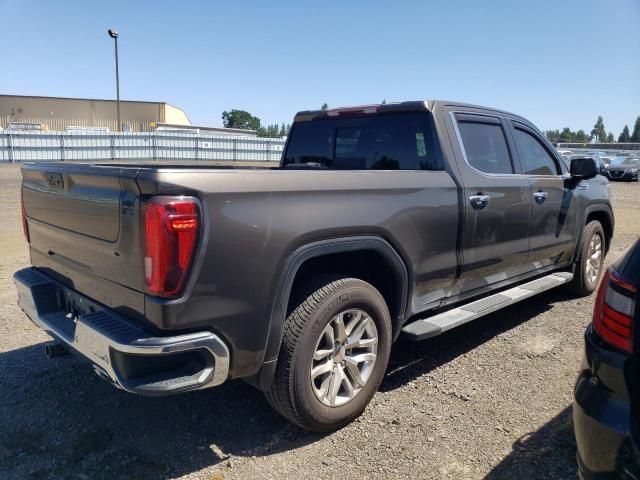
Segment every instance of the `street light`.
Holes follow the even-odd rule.
[[[108,29],[108,35],[114,39],[115,45],[115,60],[116,82],[116,92],[117,96],[116,100],[117,110],[117,130],[121,131],[120,105],[119,84],[119,78],[118,55],[118,34],[117,30],[113,29]]]

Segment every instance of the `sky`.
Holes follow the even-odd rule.
[[[193,125],[222,126],[222,111],[242,108],[261,118],[263,124],[291,122],[295,111],[318,108],[325,102],[331,107],[419,99],[447,99],[495,107],[523,115],[543,130],[566,127],[591,131],[598,115],[603,115],[605,127],[617,137],[625,123],[631,128],[640,111],[640,0],[555,0],[337,1],[174,1],[62,1],[0,0],[0,29],[2,40],[0,68],[0,94],[115,98],[113,43],[106,30],[115,27],[119,32],[121,99],[163,101],[184,109]]]

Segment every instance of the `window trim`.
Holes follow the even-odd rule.
[[[565,176],[563,169],[559,163],[560,161],[535,131],[529,126],[517,120],[510,120],[512,131],[514,146],[517,153],[521,171],[520,175],[525,177],[544,178],[556,178]],[[520,152],[518,149],[516,134],[516,130],[520,130],[532,136],[541,146],[544,149],[554,162],[558,173],[554,174],[533,174],[524,172],[524,167]]]
[[[516,171],[513,152],[507,134],[502,116],[473,112],[453,110],[449,113],[465,164],[474,171],[484,176],[491,177],[499,177],[520,175]],[[467,117],[479,117],[475,123],[484,123],[488,125],[496,125],[500,127],[502,131],[509,156],[509,160],[512,167],[512,173],[495,173],[485,172],[475,167],[469,162],[466,150],[458,124],[457,114]],[[493,120],[485,123],[481,121],[482,118]],[[463,122],[474,123],[473,119],[464,120]],[[492,121],[497,119],[497,122]]]

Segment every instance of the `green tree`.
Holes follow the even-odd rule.
[[[381,103],[383,105],[385,105],[387,103],[386,99],[383,99]]]
[[[560,133],[559,137],[558,142],[562,142],[569,143],[573,142],[575,134],[567,127],[565,127]]]
[[[590,133],[590,140],[594,139],[598,142],[606,142],[607,136],[602,116],[598,116],[597,121],[594,127]]]
[[[326,102],[322,104],[321,109],[322,110],[328,110],[328,108],[329,108],[327,103]]]
[[[246,111],[233,109],[230,112],[224,111],[222,115],[223,124],[225,128],[237,128],[258,131],[261,127],[261,122],[259,118],[252,115]]]
[[[287,131],[286,127],[284,123],[282,123],[281,126],[279,133],[280,138],[281,137],[285,137],[287,135]]]
[[[631,138],[628,126],[626,124],[618,138],[618,142],[626,143],[631,141]]]
[[[630,141],[633,142],[640,142],[640,116],[638,116],[636,120],[634,125],[633,132],[631,135]]]
[[[612,132],[609,132],[606,138],[606,142],[608,143],[612,143],[616,141],[615,140],[614,136]]]
[[[588,141],[588,136],[584,130],[581,129],[576,132],[575,133],[574,138],[574,142],[581,143],[583,143]]]
[[[260,126],[257,130],[257,134],[259,137],[263,137],[278,138],[280,130],[278,124],[272,124],[265,127]]]
[[[548,130],[544,132],[544,134],[548,140],[552,143],[558,143],[559,141],[560,135],[560,131],[558,130]]]

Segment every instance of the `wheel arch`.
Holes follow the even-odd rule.
[[[372,277],[365,275],[362,279],[371,283],[380,290],[388,305],[394,330],[394,340],[400,331],[407,309],[409,294],[409,271],[404,260],[393,246],[380,236],[352,236],[354,237],[335,238],[309,243],[297,248],[287,259],[279,277],[271,313],[269,330],[263,363],[259,372],[253,377],[247,378],[248,382],[263,390],[269,386],[274,374],[282,338],[282,328],[288,312],[290,298],[295,282],[315,273],[327,273],[326,265],[335,265],[339,260],[350,259],[377,258],[384,266],[384,272],[392,275],[390,282],[393,287],[393,292],[387,287],[380,288],[380,282],[372,281]],[[358,262],[352,262],[347,268],[333,273],[344,273],[349,276],[354,273],[353,265]],[[317,271],[312,267],[325,264],[325,271]],[[360,278],[364,275],[353,275]],[[374,268],[370,266],[369,273]]]
[[[613,214],[610,207],[606,205],[592,205],[585,210],[584,225],[586,225],[591,221],[595,220],[599,221],[602,226],[605,236],[605,253],[609,251],[614,229],[614,223]]]

